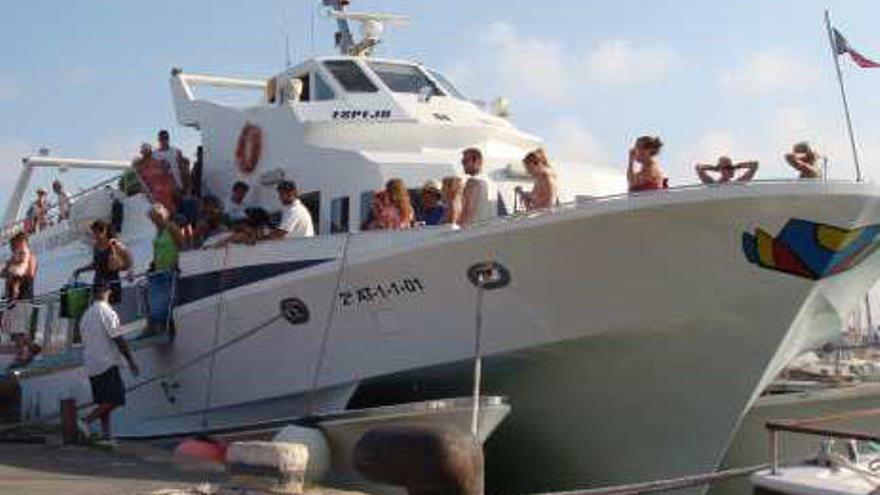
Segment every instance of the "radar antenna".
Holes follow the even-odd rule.
[[[345,12],[345,7],[350,4],[350,0],[323,0],[325,6],[329,6],[328,15],[337,20],[339,30],[336,34],[336,44],[342,55],[361,56],[369,56],[375,47],[380,43],[385,24],[397,26],[408,24],[409,18],[405,16],[383,13],[365,13]],[[348,21],[356,21],[360,23],[363,39],[355,44]]]

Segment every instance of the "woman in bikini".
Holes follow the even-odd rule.
[[[390,227],[396,229],[407,229],[412,227],[415,217],[414,210],[412,206],[409,194],[402,180],[398,178],[388,180],[385,189],[393,206],[397,210],[399,217],[397,225]]]
[[[629,153],[629,161],[627,171],[627,178],[630,192],[664,189],[668,187],[668,181],[657,158],[662,148],[663,144],[659,137],[643,136],[637,139],[634,146]],[[638,163],[638,170],[635,169]]]
[[[520,196],[527,210],[536,210],[550,208],[556,205],[557,199],[557,184],[556,175],[552,168],[544,150],[541,147],[528,153],[523,160],[523,164],[529,174],[533,179],[533,187],[528,193],[517,188],[517,192]]]

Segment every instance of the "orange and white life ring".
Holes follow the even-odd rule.
[[[262,141],[262,131],[258,126],[248,123],[242,129],[239,136],[236,152],[236,161],[241,171],[245,173],[250,173],[254,171],[258,164],[261,157]]]

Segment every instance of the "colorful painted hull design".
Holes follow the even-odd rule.
[[[846,229],[830,225],[817,223],[801,219],[790,219],[776,237],[757,227],[754,234],[744,232],[742,238],[743,250],[748,261],[761,267],[779,271],[808,279],[817,280],[843,272],[855,266],[880,246],[877,239],[880,232],[880,225],[874,225],[853,229]]]

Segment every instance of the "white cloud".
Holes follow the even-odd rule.
[[[626,85],[657,81],[666,76],[675,58],[672,50],[660,45],[644,45],[621,39],[601,41],[590,49],[566,46],[562,39],[550,37],[536,37],[525,34],[509,23],[495,22],[470,45],[474,48],[461,58],[449,72],[450,76],[467,87],[503,94],[507,96],[554,104],[571,100],[590,83],[605,85]]]
[[[573,84],[571,71],[567,70],[563,44],[558,40],[521,36],[511,24],[501,22],[491,24],[478,45],[479,52],[472,53],[464,65],[480,73],[485,80],[490,82],[494,81],[504,94],[528,94],[539,100],[557,102],[563,99],[569,92]]]
[[[742,64],[731,71],[722,74],[720,83],[723,89],[735,92],[757,95],[766,94],[813,85],[817,81],[819,72],[817,68],[801,60],[788,50],[777,48],[767,50],[749,55]]]
[[[658,45],[640,45],[628,40],[620,39],[602,40],[591,50],[586,54],[587,66],[587,75],[594,81],[610,85],[623,85],[653,82],[661,80],[667,75],[676,57],[673,51],[666,46]]]
[[[593,133],[582,126],[579,121],[571,118],[559,119],[552,124],[546,137],[550,153],[559,159],[592,163],[608,163],[608,154]]]

